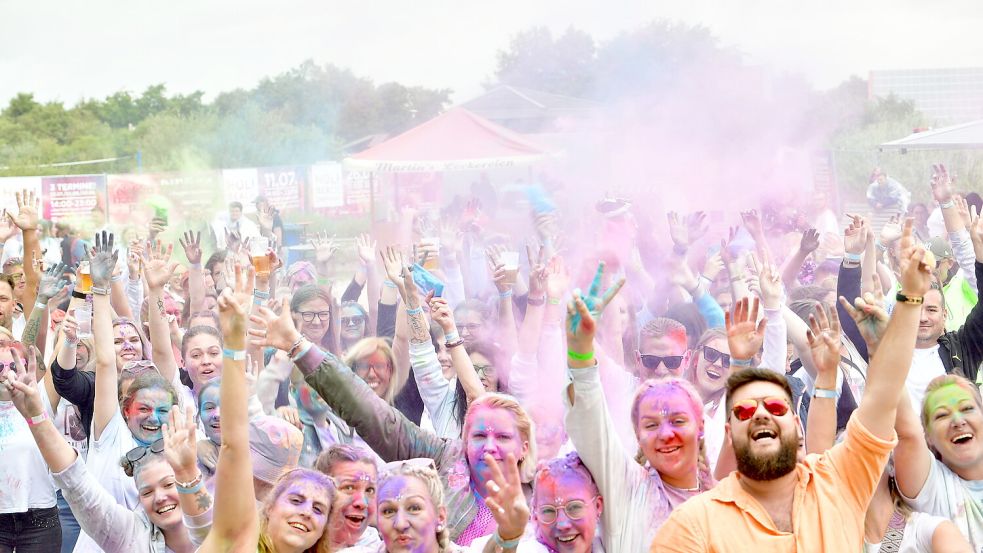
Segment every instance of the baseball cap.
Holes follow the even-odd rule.
[[[303,441],[303,435],[301,431],[281,418],[265,415],[252,418],[249,423],[249,444],[254,476],[260,480],[272,484],[285,472],[297,467],[300,457]]]

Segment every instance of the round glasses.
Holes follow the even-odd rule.
[[[580,520],[585,516],[587,509],[587,502],[580,500],[573,500],[557,505],[547,504],[541,505],[536,508],[536,516],[539,521],[545,524],[554,524],[558,517],[558,512],[563,511],[568,519],[573,520]],[[591,502],[596,501],[597,495],[591,499]]]

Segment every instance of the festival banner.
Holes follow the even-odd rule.
[[[282,213],[288,211],[301,211],[304,205],[304,194],[308,172],[308,166],[285,166],[281,167],[265,167],[257,169],[258,175],[258,194],[265,196],[270,203]],[[255,198],[250,198],[249,203],[253,203]]]
[[[72,175],[74,176],[42,177],[41,182],[43,203],[42,217],[56,222],[66,220],[72,221],[83,226],[93,225],[93,230],[106,224],[106,175]]]
[[[312,209],[319,210],[337,210],[345,206],[345,200],[342,168],[340,163],[333,162],[329,163],[322,163],[311,166],[311,200],[309,204]]]
[[[255,208],[254,201],[259,193],[259,170],[255,168],[247,168],[243,169],[228,169],[222,170],[222,180],[225,199],[227,203],[238,201],[243,205],[243,212],[248,213],[255,212]]]

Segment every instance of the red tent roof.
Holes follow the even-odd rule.
[[[387,172],[423,172],[508,167],[532,162],[548,154],[546,150],[530,142],[517,133],[493,123],[463,108],[454,108],[389,140],[356,154],[344,161],[347,168]]]

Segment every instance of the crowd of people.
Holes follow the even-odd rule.
[[[872,208],[898,212],[882,229],[860,214],[836,215],[826,192],[815,192],[801,209],[770,205],[713,218],[699,211],[653,218],[651,207],[605,198],[591,215],[564,211],[540,189],[528,205],[463,198],[438,211],[404,209],[396,244],[379,244],[369,234],[354,237],[354,274],[340,274],[336,241],[324,234],[310,236],[310,258],[286,262],[281,215],[261,197],[254,222],[233,202],[227,215],[183,231],[177,245],[160,241],[168,222],[156,217],[144,234],[125,241],[106,228],[85,241],[48,235],[34,193],[23,191],[5,213],[0,315],[0,552],[184,553],[198,551],[381,553],[479,551],[619,552],[838,551],[966,552],[983,550],[983,308],[978,305],[983,266],[981,206],[956,193],[946,168],[933,166],[930,188],[945,230],[932,235],[881,171],[873,176]]]

